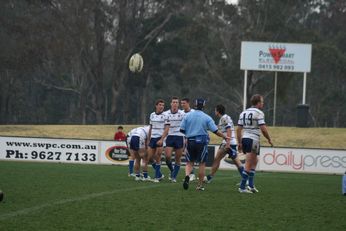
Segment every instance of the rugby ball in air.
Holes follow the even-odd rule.
[[[143,63],[143,59],[142,56],[138,53],[136,53],[132,55],[129,61],[129,69],[130,71],[136,73],[137,71],[137,73],[142,71],[144,62]]]

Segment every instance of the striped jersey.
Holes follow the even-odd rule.
[[[180,132],[180,126],[185,114],[182,110],[178,110],[178,111],[174,113],[170,110],[168,110],[163,113],[166,115],[167,119],[167,123],[170,124],[168,135],[180,136],[184,136],[184,134]]]
[[[232,145],[236,145],[237,143],[235,136],[235,134],[234,125],[232,120],[230,116],[226,114],[224,114],[219,120],[218,127],[221,132],[226,136],[227,136],[227,129],[230,128],[231,130],[231,137],[230,144]],[[226,143],[226,141],[224,139],[222,143]]]
[[[147,139],[150,127],[151,126],[145,126],[143,127],[139,127],[134,129],[130,131],[130,135],[132,136],[136,136],[140,137],[141,140],[143,140]]]
[[[262,111],[257,108],[253,107],[247,109],[241,113],[238,122],[238,126],[242,126],[243,128],[243,138],[250,138],[254,140],[259,141],[260,139],[260,130],[259,126],[261,125],[265,125],[264,114]]]
[[[156,114],[158,113],[154,112],[150,114],[150,120],[149,124],[150,124],[152,128],[151,133],[151,137],[149,138],[157,138],[161,137],[164,131],[164,128],[166,124],[169,124],[167,118],[166,114],[164,113]]]

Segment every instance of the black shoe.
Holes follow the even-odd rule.
[[[189,182],[190,178],[189,176],[186,176],[184,180],[183,187],[186,191],[187,190],[189,186]]]

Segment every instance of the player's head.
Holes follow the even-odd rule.
[[[123,127],[122,126],[118,126],[117,130],[120,131],[124,130],[123,129]]]
[[[162,99],[158,99],[155,103],[155,107],[156,113],[160,113],[163,112],[165,104],[164,100]]]
[[[220,104],[216,106],[215,109],[215,115],[217,116],[221,116],[225,114],[225,110],[226,110],[224,106],[221,104]]]
[[[201,98],[197,98],[195,101],[195,106],[197,110],[203,110],[204,107],[206,102],[205,99]]]
[[[190,102],[189,98],[182,98],[180,102],[181,106],[184,111],[188,111],[190,108]]]
[[[256,94],[252,96],[250,100],[251,101],[251,105],[254,107],[261,109],[263,108],[264,102],[263,96],[260,95],[260,94]]]
[[[175,96],[174,95],[171,99],[171,110],[173,111],[177,111],[179,108],[179,98]]]

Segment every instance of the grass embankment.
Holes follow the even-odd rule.
[[[268,127],[275,146],[282,147],[295,147],[318,148],[323,148],[346,149],[346,128],[307,128],[285,127]],[[0,136],[13,136],[34,137],[57,138],[95,139],[96,140],[112,140],[117,127],[117,125],[0,125]],[[211,144],[216,144],[220,143],[221,139],[211,133]],[[140,125],[123,125],[125,133],[129,131],[133,128]],[[268,145],[264,139],[261,144],[264,146]]]

